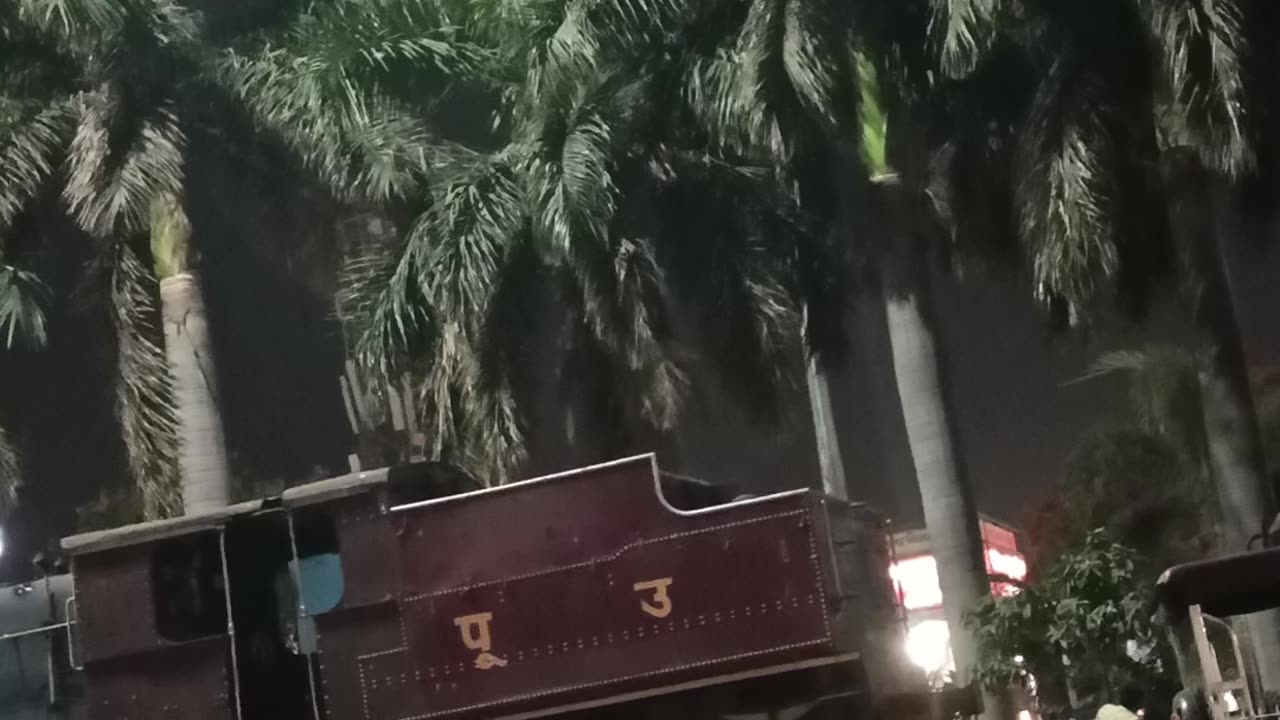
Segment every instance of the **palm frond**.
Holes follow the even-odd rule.
[[[518,135],[525,134],[545,123],[544,115],[555,112],[579,102],[582,89],[593,85],[598,75],[597,69],[604,64],[600,37],[589,21],[586,4],[572,2],[561,4],[562,12],[541,19],[544,25],[540,32],[532,30],[533,38],[520,44],[518,52],[505,52],[504,63],[512,66],[508,73],[515,82],[504,93],[514,131]]]
[[[153,205],[164,196],[182,196],[185,181],[186,137],[172,105],[159,108],[154,115],[144,120],[136,137],[112,139],[110,129],[111,116],[116,110],[115,103],[104,92],[82,95],[78,104],[78,126],[69,150],[67,179],[62,195],[83,230],[103,239],[119,233],[142,233],[149,227]]]
[[[363,78],[387,81],[396,73],[434,71],[445,76],[455,76],[476,71],[490,61],[488,51],[466,40],[437,3],[418,0],[375,0],[367,3],[343,0],[334,3],[316,4],[295,26],[284,44],[292,56],[308,59],[312,76],[338,84]]]
[[[377,0],[373,2],[340,1],[314,4],[286,30],[225,52],[214,61],[209,73],[235,98],[245,106],[260,126],[275,134],[341,198],[363,202],[383,203],[413,197],[437,168],[467,159],[468,152],[435,136],[424,121],[425,112],[452,82],[485,76],[495,60],[491,51],[472,42],[439,3],[416,0]]]
[[[45,30],[57,33],[64,37],[80,37],[112,34],[123,24],[127,12],[126,5],[118,0],[17,0],[17,6],[21,17]]]
[[[343,266],[338,298],[343,325],[355,333],[354,347],[350,349],[360,366],[384,378],[395,377],[398,371],[411,364],[411,359],[429,348],[432,324],[426,299],[418,282],[419,274],[414,264],[415,256],[407,252],[402,245],[381,251],[367,251],[347,259]]]
[[[1115,287],[1129,307],[1140,312],[1157,276],[1167,269],[1168,250],[1158,201],[1157,148],[1151,122],[1152,98],[1135,88],[1149,87],[1142,48],[1133,46],[1122,25],[1137,22],[1117,8],[1112,27],[1097,48],[1077,45],[1078,38],[1044,38],[1045,43],[1062,42],[1035,93],[1022,130],[1015,162],[1015,184],[1020,233],[1027,248],[1038,298],[1050,302],[1062,300],[1074,316],[1098,297],[1102,288]]]
[[[285,49],[268,49],[257,55],[226,54],[217,65],[221,83],[253,114],[261,126],[278,134],[289,148],[341,198],[377,202],[404,198],[419,190],[425,178],[438,166],[446,166],[468,153],[434,138],[424,122],[403,105],[382,94],[344,78],[334,84],[325,79],[326,68],[305,56],[295,56]]]
[[[1117,193],[1109,165],[1125,151],[1108,134],[1104,111],[1090,88],[1070,88],[1065,67],[1054,68],[1050,77],[1040,92],[1025,131],[1022,181],[1019,187],[1022,234],[1029,241],[1037,292],[1043,298],[1059,293],[1075,306],[1089,302],[1094,296],[1099,278],[1113,275],[1118,267],[1114,199]]]
[[[32,108],[24,104],[0,99],[0,179],[0,232],[10,228],[15,218],[40,191],[53,175],[64,152],[72,130],[72,110],[66,102]]]
[[[666,336],[670,334],[661,275],[650,246],[640,238],[623,238],[618,239],[613,261],[613,274],[616,278],[617,323],[603,339],[627,362],[627,370],[635,377],[642,417],[660,430],[670,430],[675,425],[688,384],[687,376],[665,347]]]
[[[856,75],[852,68],[853,52],[846,15],[834,9],[847,6],[842,3],[789,0],[783,11],[784,32],[780,58],[796,94],[812,114],[831,127],[839,127],[842,123],[856,118]]]
[[[601,34],[614,42],[620,42],[625,49],[633,51],[644,47],[656,37],[675,28],[677,23],[687,10],[687,4],[674,0],[596,0],[591,7],[594,23]]]
[[[985,54],[992,46],[999,27],[998,16],[1005,0],[931,0],[932,12],[930,33],[939,50],[939,63],[943,72],[954,78],[964,77],[975,70]]]
[[[87,75],[103,77],[111,75],[111,70],[127,67],[157,76],[172,70],[171,66],[139,68],[148,63],[174,58],[173,51],[186,52],[196,50],[200,33],[199,15],[178,0],[18,0],[20,16],[50,37],[60,50],[78,58]],[[144,55],[159,50],[157,55]],[[131,86],[130,91],[140,90]]]
[[[1204,426],[1202,397],[1199,381],[1199,365],[1191,353],[1176,347],[1153,346],[1140,350],[1125,350],[1106,353],[1097,360],[1086,377],[1097,377],[1119,373],[1127,377],[1130,399],[1130,409],[1139,427],[1167,438],[1170,442],[1195,468],[1203,470],[1208,464],[1208,441]]]
[[[729,49],[722,49],[709,58],[694,58],[687,66],[683,89],[683,100],[707,132],[714,147],[744,152],[750,148],[750,100],[746,94],[746,79],[743,65]]]
[[[749,136],[752,146],[766,152],[778,166],[785,167],[790,164],[793,154],[791,146],[793,133],[778,123],[793,122],[806,114],[796,106],[800,103],[786,70],[779,60],[786,42],[786,5],[784,1],[768,0],[766,2],[752,3],[737,44],[736,53],[743,66],[743,77],[745,108],[751,119]],[[776,103],[785,103],[793,107],[778,107]]]
[[[423,407],[433,440],[433,455],[461,460],[483,477],[506,478],[524,456],[522,435],[505,380],[486,374],[483,359],[486,323],[504,262],[519,235],[527,228],[525,197],[511,166],[499,156],[472,175],[446,186],[410,232],[407,251],[413,254],[418,272],[417,284],[435,321],[430,362],[423,389]]]
[[[9,265],[0,264],[0,331],[4,334],[6,347],[12,347],[18,342],[25,342],[36,347],[43,347],[47,340],[47,329],[44,307],[49,298],[48,289],[35,274]]]
[[[1173,112],[1166,115],[1176,142],[1193,146],[1208,166],[1231,176],[1242,175],[1254,166],[1254,153],[1247,133],[1245,73],[1243,67],[1247,52],[1243,5],[1237,0],[1144,0],[1142,4],[1147,15],[1154,41],[1160,52],[1164,79],[1169,85]]]
[[[775,419],[779,411],[775,389],[782,385],[800,322],[796,298],[801,297],[794,256],[801,227],[783,211],[788,205],[777,193],[771,176],[763,170],[691,154],[674,154],[666,160],[675,179],[664,191],[659,213],[681,219],[662,228],[658,257],[675,304],[687,314],[691,309],[697,319],[697,343],[728,391],[758,419]]]
[[[166,354],[159,341],[156,281],[139,251],[126,242],[115,242],[109,248],[111,305],[118,344],[117,408],[131,475],[142,494],[147,517],[151,519],[176,515],[182,512],[179,463],[180,444],[179,421],[173,393],[173,382]]]
[[[511,146],[507,151],[528,157],[523,168],[530,198],[537,206],[535,231],[549,252],[565,257],[575,243],[604,243],[607,225],[616,210],[618,191],[613,175],[615,129],[602,108],[592,102],[592,90],[583,88],[573,102],[557,109],[556,114],[543,117],[530,143]]]

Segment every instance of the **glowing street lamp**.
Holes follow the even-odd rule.
[[[927,673],[934,674],[945,670],[950,662],[950,646],[949,629],[945,620],[929,620],[918,623],[909,629],[906,640],[906,652],[911,662]]]

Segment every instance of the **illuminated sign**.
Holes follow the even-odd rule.
[[[935,560],[930,554],[900,561],[890,566],[890,575],[906,609],[912,610],[942,606],[942,595]]]
[[[942,606],[942,596],[935,559],[932,555],[921,555],[901,560],[890,566],[890,575],[906,609],[917,610],[936,608]],[[1026,560],[1016,550],[1009,552],[986,546],[985,551],[987,571],[992,574],[1005,576],[1014,580],[1025,580],[1027,572]],[[1010,583],[992,582],[992,590],[995,595],[1003,597],[1015,594],[1019,589]]]
[[[1006,553],[994,548],[986,548],[986,559],[988,572],[994,575],[1000,575],[1019,581],[1026,580],[1027,566],[1025,559],[1018,553]],[[1002,597],[1007,597],[1018,592],[1017,586],[1006,582],[992,581],[992,590],[995,595]]]

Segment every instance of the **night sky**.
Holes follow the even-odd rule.
[[[201,178],[191,212],[205,263],[205,279],[229,444],[241,460],[259,471],[300,478],[319,468],[341,471],[351,444],[337,382],[343,356],[330,304],[316,284],[293,277],[277,248],[304,246],[310,235],[297,213],[279,200],[278,188],[258,186],[230,163],[214,164]],[[1119,411],[1123,399],[1115,380],[1071,384],[1105,347],[1136,346],[1151,338],[1177,338],[1183,323],[1166,307],[1143,328],[1103,327],[1093,339],[1051,339],[1025,287],[1015,278],[976,277],[961,281],[940,277],[938,290],[946,350],[952,368],[964,449],[982,511],[1012,522],[1055,480],[1071,447],[1094,423]],[[70,300],[68,291],[88,256],[89,243],[50,207],[41,218],[50,240],[33,259],[56,291],[49,347],[41,353],[18,350],[0,356],[5,382],[0,415],[25,452],[26,481],[19,509],[6,526],[6,577],[22,575],[32,554],[55,537],[72,531],[73,510],[106,483],[121,482],[122,450],[113,420],[112,359],[115,352],[106,308],[90,294]],[[888,358],[882,315],[873,303],[863,303],[852,318],[854,349],[847,371],[837,378],[838,414],[852,496],[872,503],[906,526],[919,524],[920,510]],[[819,481],[806,399],[801,388],[788,397],[786,421],[778,428],[750,427],[711,384],[709,409],[689,412],[672,464],[688,473],[758,491],[812,485]],[[1245,242],[1235,243],[1231,266],[1250,363],[1258,366],[1279,364],[1280,252],[1265,254]]]

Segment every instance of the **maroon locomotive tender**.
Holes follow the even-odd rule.
[[[809,490],[735,499],[716,487],[659,473],[652,456],[644,456],[488,489],[444,465],[423,463],[349,475],[291,489],[278,498],[236,505],[220,511],[67,538],[74,582],[73,655],[86,684],[88,716],[94,720],[321,720],[404,720],[529,717],[568,713],[605,717],[678,717],[696,706],[698,718],[777,709],[781,704],[816,708],[822,698],[863,698],[895,685],[900,642],[883,522],[871,511]]]

